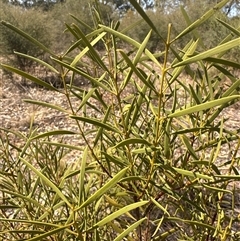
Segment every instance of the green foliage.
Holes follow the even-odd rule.
[[[51,29],[51,25],[48,20],[48,16],[41,11],[42,10],[34,9],[26,10],[20,7],[12,6],[8,4],[1,4],[0,14],[2,19],[20,29],[34,38],[38,39],[38,41],[43,42],[45,46],[50,47],[52,40]],[[32,69],[35,63],[31,60],[18,55],[14,55],[14,51],[34,56],[38,58],[42,57],[46,53],[41,49],[40,49],[29,41],[28,41],[20,35],[18,33],[14,32],[5,26],[1,24],[0,29],[1,43],[0,47],[0,51],[3,56],[8,59],[9,63],[18,67],[23,70],[27,68]]]
[[[234,27],[239,29],[239,22],[233,20],[225,15],[222,11],[219,11],[214,14],[214,17],[211,17],[200,26],[199,26],[197,30],[186,36],[178,42],[178,46],[182,48],[189,42],[191,38],[198,39],[200,38],[201,42],[198,47],[200,52],[213,47],[219,44],[227,35],[231,34],[231,31],[222,24],[221,21],[231,25]],[[190,1],[185,7],[179,8],[172,13],[169,17],[170,21],[174,23],[174,32],[177,34],[184,29],[195,20],[200,18],[202,13],[203,13],[209,9],[209,7],[213,7],[213,3],[207,5],[206,1],[193,1],[195,2]],[[237,61],[240,53],[238,49],[235,48],[232,52],[231,49],[227,54],[227,58]],[[176,18],[179,21],[175,21]]]
[[[142,19],[140,15],[139,15],[135,12],[131,10],[130,11],[129,10],[121,21],[121,30],[125,30],[129,26],[129,22],[134,22],[139,23],[133,28],[129,29],[129,31],[127,32],[130,37],[140,42],[142,42],[150,30],[152,28],[145,21],[141,21]],[[146,13],[156,27],[158,31],[165,40],[167,36],[167,29],[166,27],[169,21],[169,16],[164,14],[160,9],[156,12],[150,10],[146,12]],[[151,35],[147,45],[147,47],[151,52],[162,51],[163,51],[165,47],[164,42],[154,31]]]
[[[20,6],[26,8],[24,9],[31,8],[36,8],[36,7],[40,8],[45,11],[47,11],[51,9],[55,4],[64,2],[64,0],[53,0],[55,1],[49,0],[9,0],[2,0],[2,2],[10,4],[16,6]]]
[[[51,71],[57,72],[65,88],[57,89],[38,78],[3,63],[3,68],[14,72],[55,92],[61,93],[68,100],[69,108],[31,99],[25,102],[57,110],[76,122],[76,131],[58,130],[41,133],[31,125],[27,134],[1,128],[1,161],[0,183],[1,189],[0,222],[0,237],[5,240],[121,240],[204,240],[239,240],[239,148],[240,144],[239,129],[235,130],[228,129],[225,118],[221,117],[221,112],[238,101],[240,81],[227,67],[240,68],[240,64],[221,57],[229,50],[238,47],[240,39],[237,28],[224,25],[232,34],[225,38],[224,42],[208,50],[197,51],[198,46],[205,40],[192,38],[182,49],[175,48],[174,43],[187,35],[194,34],[213,14],[212,9],[175,36],[171,35],[171,25],[166,29],[166,37],[134,0],[131,1],[137,11],[151,28],[140,43],[127,35],[126,28],[120,29],[119,22],[108,25],[99,24],[99,13],[94,11],[94,27],[87,34],[83,32],[81,19],[78,24],[66,25],[68,30],[74,37],[75,41],[59,56],[24,34],[18,31],[23,36],[36,44],[40,51],[45,50],[52,55],[53,66],[40,62]],[[163,53],[152,53],[147,47],[153,33],[165,44]],[[87,89],[74,85],[74,79],[78,75],[91,82]],[[225,145],[229,146],[227,159],[220,160],[220,152]],[[79,144],[73,145],[68,143],[65,138],[71,135]],[[73,151],[79,151],[71,163],[68,155]],[[223,0],[214,8],[222,8],[227,1]],[[100,41],[105,50],[98,51],[97,45]],[[18,138],[18,146],[11,138]],[[222,87],[227,76],[228,84]],[[70,75],[72,83],[66,84]],[[163,55],[162,63],[157,59]],[[176,56],[172,62],[169,56]],[[128,29],[137,26],[133,23]],[[126,48],[122,50],[122,42]]]

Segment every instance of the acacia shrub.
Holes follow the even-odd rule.
[[[168,26],[163,62],[157,59],[158,54],[152,52],[146,47],[153,31],[160,37],[157,29],[137,4],[135,0],[131,0],[144,20],[152,27],[141,43],[118,30],[118,23],[112,23],[111,27],[97,24],[90,34],[85,35],[81,29],[81,24],[70,26],[69,31],[77,38],[70,48],[63,49],[64,53],[60,56],[53,53],[52,59],[59,68],[48,66],[52,71],[58,71],[64,85],[64,89],[57,89],[30,75],[29,79],[48,88],[50,92],[66,98],[67,106],[27,98],[24,102],[59,111],[66,119],[74,122],[74,128],[69,129],[68,123],[61,129],[55,129],[42,132],[31,124],[27,134],[1,128],[0,142],[1,146],[0,155],[3,161],[0,176],[1,196],[0,215],[3,224],[0,228],[0,237],[5,240],[51,240],[100,240],[119,241],[125,238],[132,241],[161,240],[173,241],[182,240],[239,240],[239,169],[239,129],[233,130],[229,128],[226,117],[221,117],[221,113],[240,99],[239,90],[240,80],[231,73],[226,72],[225,67],[233,65],[232,61],[222,60],[222,53],[238,46],[240,37],[234,38],[225,45],[218,45],[213,48],[199,53],[195,52],[199,41],[192,40],[182,49],[174,48],[174,42],[186,35],[186,29],[175,38],[171,36],[171,25]],[[87,89],[65,82],[70,73],[72,81],[78,74],[90,81]],[[64,153],[79,151],[71,164]],[[21,72],[9,65],[1,64],[3,68],[27,76],[26,72]],[[217,76],[213,79],[209,72],[209,64],[218,70]],[[225,89],[221,88],[226,73],[231,83]],[[105,51],[98,51],[96,45],[100,41],[104,42]],[[12,135],[21,139],[21,145],[10,139]],[[169,56],[172,50],[177,58],[170,62]],[[181,77],[185,68],[189,79]],[[223,7],[227,0],[223,0],[216,7]],[[200,25],[196,21],[192,26],[192,31]],[[128,46],[127,50],[120,45],[120,40]],[[87,57],[91,65],[83,63]],[[221,151],[226,152],[226,157],[222,158]],[[69,143],[69,134],[74,141]],[[239,62],[234,65],[240,69]]]

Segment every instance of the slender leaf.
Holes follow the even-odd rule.
[[[46,68],[59,75],[60,74],[57,69],[56,70],[53,66],[38,58],[36,58],[32,56],[25,54],[14,51],[14,53],[22,57],[24,57],[32,60],[46,67]]]
[[[86,206],[95,201],[104,194],[112,187],[118,183],[121,178],[125,175],[128,170],[128,167],[127,167],[123,169],[118,173],[108,182],[102,187],[97,191],[89,198],[83,203],[79,207],[74,210],[77,211],[81,209]]]
[[[145,49],[147,44],[148,44],[152,31],[149,31],[149,32],[143,41],[138,50],[135,57],[134,56],[133,64],[136,65],[138,63],[141,56]]]
[[[62,147],[74,150],[83,151],[84,149],[84,147],[71,145],[69,144],[54,142],[43,141],[43,144],[52,145],[60,147]]]
[[[120,50],[119,52],[120,52],[124,59],[127,63],[130,68],[130,74],[131,76],[133,72],[137,75],[146,86],[150,88],[155,92],[156,92],[155,88],[149,83],[145,76],[143,76],[139,69],[135,66],[129,58],[124,52]],[[127,83],[127,81],[122,88],[123,89]],[[149,77],[147,78],[150,78],[150,74]]]
[[[99,25],[101,28],[107,32],[112,34],[126,42],[130,44],[139,49],[141,45],[141,44],[135,40],[131,38],[126,35],[122,34],[122,33],[110,28],[103,25]],[[152,58],[153,57],[155,58],[153,54],[147,49],[145,49],[145,53],[151,60]],[[157,60],[156,62],[158,62]]]
[[[47,132],[31,137],[31,140],[39,139],[45,137],[59,135],[74,135],[77,133],[75,132],[74,132],[66,130],[57,130],[55,131],[51,131]]]
[[[114,239],[114,241],[119,241],[123,240],[124,236],[125,237],[131,232],[138,227],[141,223],[147,219],[146,217],[143,218],[134,223],[125,230]]]
[[[80,172],[79,181],[79,198],[78,205],[80,206],[81,204],[84,200],[84,188],[85,178],[84,180],[85,175],[87,159],[88,152],[88,148],[86,147],[83,153]]]
[[[105,85],[99,81],[100,79],[100,78],[98,79],[94,78],[85,72],[68,64],[69,63],[66,63],[55,58],[50,58],[52,59],[56,62],[68,69],[74,72],[80,74],[78,75],[82,76],[87,79],[93,84],[97,86],[101,87],[105,90],[111,93],[114,93]],[[105,72],[102,76],[103,79],[105,75]]]
[[[70,114],[70,112],[66,110],[59,106],[45,102],[35,100],[29,99],[23,99],[24,102],[37,105],[49,108],[54,109],[67,114]]]
[[[46,184],[47,185],[52,188],[53,191],[56,192],[57,195],[71,208],[72,206],[68,200],[64,195],[58,188],[55,184],[50,181],[44,174],[39,171],[32,165],[27,161],[22,158],[19,159],[27,166],[39,177],[43,180]]]
[[[217,177],[221,178],[223,182],[227,180],[233,180],[240,181],[240,175],[215,175],[215,177]]]
[[[145,11],[144,11],[136,0],[130,0],[130,2],[138,13],[140,14],[146,23],[150,26],[153,31],[155,31],[155,33],[159,36],[161,40],[165,42],[165,40],[161,35],[156,27],[147,15]]]
[[[160,209],[166,214],[169,216],[170,216],[170,215],[166,208],[165,208],[158,202],[153,198],[151,196],[151,201]]]
[[[23,71],[7,65],[3,64],[1,64],[2,67],[7,70],[15,73],[21,75],[19,76],[23,76],[23,77],[28,79],[39,85],[47,88],[48,89],[62,93],[61,92],[61,91],[49,84],[44,81],[37,78]]]
[[[63,226],[52,230],[47,232],[45,232],[42,234],[32,238],[28,239],[28,241],[40,241],[50,236],[60,232],[61,231],[69,227],[69,225],[65,225],[67,226]]]
[[[178,173],[183,175],[186,176],[192,177],[195,178],[199,178],[209,180],[213,180],[213,177],[212,177],[208,175],[203,174],[196,172],[194,172],[186,170],[179,168],[177,168],[173,167],[174,170],[178,172]]]
[[[180,33],[172,42],[173,42],[182,37],[188,33],[192,31],[201,25],[205,22],[211,17],[219,10],[230,1],[228,0],[224,0],[218,3],[197,20],[194,22]]]
[[[13,222],[28,224],[40,226],[44,226],[44,225],[49,228],[58,228],[59,226],[59,225],[52,223],[42,222],[34,220],[19,219],[5,218],[0,218],[0,222],[8,222],[15,223]]]
[[[16,27],[9,23],[5,21],[1,21],[1,25],[2,24],[12,30],[20,35],[29,41],[33,44],[37,46],[41,49],[53,56],[55,56],[55,54],[49,49],[37,40],[34,38],[30,36],[30,35]]]
[[[1,187],[2,192],[7,193],[13,196],[19,197],[21,199],[26,201],[27,202],[31,203],[35,206],[42,209],[43,210],[45,210],[45,207],[39,203],[35,200],[30,197],[29,195],[27,196],[24,195],[20,193],[16,192],[6,189],[4,189]],[[18,208],[21,208],[19,205]]]
[[[94,88],[90,90],[89,90],[87,94],[86,93],[86,97],[85,95],[81,102],[80,106],[78,108],[79,111],[86,103],[89,99],[89,97],[90,99],[95,91],[95,88]]]
[[[197,39],[203,49],[205,47],[202,39],[201,36],[195,28],[193,31],[194,38],[195,42]],[[190,26],[192,22],[191,21],[186,11],[183,6],[180,6],[182,14],[188,26]]]
[[[219,58],[210,57],[203,59],[208,62],[220,64],[228,66],[235,68],[240,69],[240,65],[239,62],[235,62],[228,60],[223,59]],[[240,43],[239,44],[240,46]]]
[[[113,126],[102,122],[97,119],[85,117],[77,116],[70,115],[70,119],[71,118],[82,121],[83,122],[89,123],[107,130],[119,133],[120,133],[122,132]]]
[[[147,140],[139,138],[131,138],[124,140],[116,145],[115,147],[114,145],[114,148],[118,148],[124,146],[132,144],[144,144],[148,146],[149,146],[153,145],[147,141]]]
[[[224,104],[233,100],[236,99],[240,98],[240,95],[232,95],[234,96],[225,97],[220,99],[214,100],[194,106],[181,110],[177,110],[173,113],[168,115],[169,118],[179,117],[181,116],[190,114],[196,112],[202,111],[208,109]]]
[[[92,31],[93,31],[95,30],[91,27],[85,22],[75,16],[71,14],[69,15],[78,22],[89,30]]]
[[[180,137],[183,143],[186,147],[189,152],[194,159],[198,160],[199,158],[195,152],[192,146],[189,141],[189,140],[186,135],[183,135]]]
[[[99,138],[102,136],[103,132],[103,128],[101,127],[100,127],[96,135],[94,142],[94,147],[98,142]],[[104,116],[103,121],[102,123],[106,123],[108,119],[111,109],[111,106],[109,106]]]
[[[189,220],[181,219],[183,218],[173,217],[167,217],[166,220],[171,220],[177,222],[184,223],[192,225],[196,225],[198,227],[202,227],[208,229],[206,230],[210,230],[215,231],[215,227],[212,225],[207,224],[203,222]]]
[[[203,60],[207,58],[211,57],[217,54],[228,50],[235,47],[239,46],[240,42],[240,37],[238,38],[223,44],[211,49],[199,54],[192,57],[188,58],[187,59],[172,66],[173,67],[175,68],[176,67],[188,64],[193,63],[197,61]]]
[[[117,211],[111,214],[100,221],[93,226],[93,228],[98,227],[100,227],[110,222],[120,216],[130,211],[146,204],[150,202],[148,201],[139,201],[141,202],[137,202],[124,207]]]
[[[106,32],[103,32],[92,41],[89,43],[87,39],[88,38],[84,38],[86,42],[87,41],[88,42],[88,46],[86,47],[76,56],[71,64],[71,66],[75,67],[76,65],[85,54],[91,49],[93,51],[92,45],[93,46],[100,40],[105,36]],[[94,51],[95,56],[97,56],[99,55]],[[105,66],[102,62],[101,60],[101,65],[104,65]],[[98,56],[98,59],[100,62],[99,58]]]
[[[217,22],[218,21],[227,28],[235,34],[240,37],[240,31],[227,23],[222,20],[217,18]]]

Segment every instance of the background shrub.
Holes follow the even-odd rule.
[[[39,9],[25,9],[21,7],[17,6],[13,6],[8,4],[1,4],[0,13],[2,20],[6,21],[17,27],[39,41],[45,44],[45,46],[50,47],[53,42],[53,36],[52,32],[53,28],[47,14]],[[1,24],[0,29],[1,40],[0,51],[2,55],[6,59],[8,59],[9,63],[18,67],[23,70],[32,70],[36,64],[31,60],[18,55],[14,55],[14,51],[29,55],[34,56],[38,58],[42,58],[46,53],[41,49],[40,49],[29,41],[24,38]]]

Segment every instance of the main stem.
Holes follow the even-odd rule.
[[[157,127],[155,141],[155,145],[156,147],[160,136],[161,126],[162,119],[163,119],[161,111],[162,108],[164,103],[163,102],[165,97],[164,88],[164,84],[166,80],[166,75],[168,70],[167,65],[168,55],[170,47],[171,42],[170,42],[171,24],[169,24],[168,27],[168,34],[166,43],[165,48],[165,53],[163,66],[162,70],[162,74],[160,82],[159,96],[158,101],[158,113],[156,123],[156,129]]]

